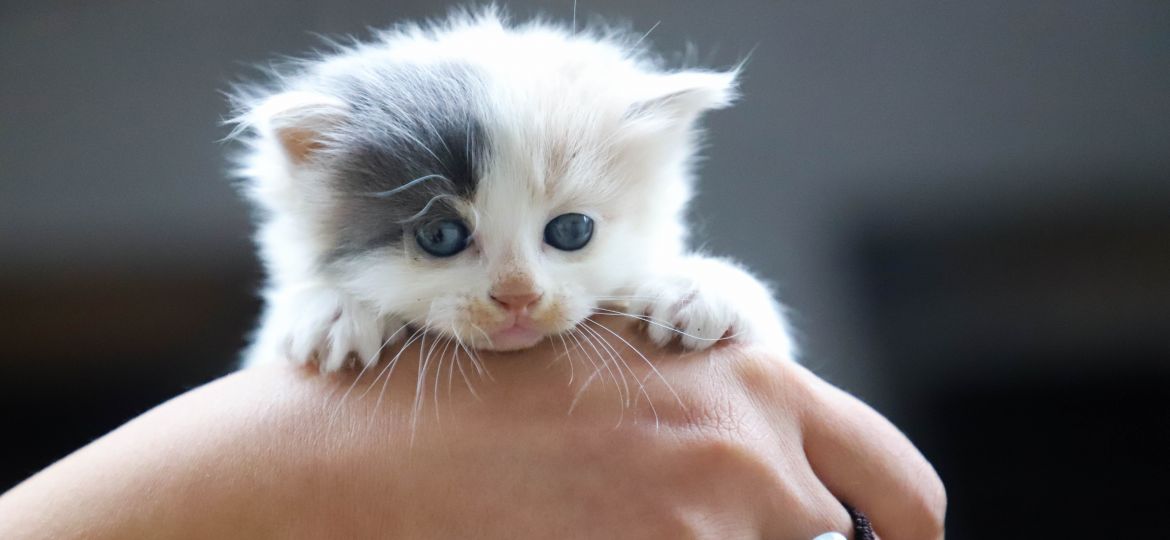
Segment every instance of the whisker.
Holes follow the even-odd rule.
[[[599,377],[601,372],[600,369],[595,369],[593,373],[589,376],[575,394],[573,399],[567,412],[567,415],[571,415],[575,409],[580,399],[591,384]]]
[[[609,374],[615,385],[615,387],[618,391],[619,403],[619,418],[615,428],[620,426],[624,419],[625,410],[628,405],[629,401],[628,397],[622,394],[622,387],[617,378],[614,372],[601,354],[600,351],[593,342],[593,339],[585,332],[581,330],[580,334],[590,345],[598,355],[598,359],[601,363],[603,367]],[[579,326],[578,329],[585,329],[585,326]]]
[[[414,179],[398,187],[385,191],[365,194],[369,197],[386,199],[407,190],[427,180],[440,179],[444,180],[448,182],[453,182],[448,178],[441,174],[429,174],[424,176]]]
[[[576,344],[576,349],[580,351],[585,358],[593,368],[592,374],[587,378],[585,382],[575,395],[567,414],[571,414],[582,395],[595,378],[599,376],[601,372],[601,368],[597,365],[584,348],[580,340],[577,336],[579,332],[576,328],[570,328],[568,335]]]
[[[667,321],[646,315],[641,315],[597,306],[591,309],[599,314],[622,316],[636,319],[645,322],[657,325],[673,331],[680,331]]]
[[[733,334],[716,338],[707,338],[690,334],[671,325],[661,322],[657,319],[648,316],[640,315],[636,315],[619,311],[598,307],[592,308],[596,314],[629,317],[659,327],[663,328],[680,335],[700,341],[704,341],[715,342],[733,339],[742,334],[742,332],[737,332]]]
[[[639,376],[626,361],[623,355],[606,339],[595,330],[591,330],[612,352],[612,356],[617,360],[618,368],[620,373],[622,366],[633,377],[638,387],[639,392],[637,396],[633,397],[635,406],[640,395],[645,397],[654,417],[656,430],[660,428],[660,422],[656,407],[651,396],[647,390],[645,384],[645,378]],[[585,323],[590,323],[603,329],[609,331],[624,342],[627,347],[634,348],[628,342],[599,323],[589,319],[585,319]],[[625,379],[625,374],[623,373],[623,382]],[[629,398],[629,393],[627,389],[627,398]],[[641,354],[640,352],[634,349],[636,353]],[[638,417],[634,417],[636,422]],[[585,328],[589,328],[586,324]]]
[[[452,396],[452,384],[454,367],[457,360],[457,349],[453,349],[451,362],[448,365],[448,391],[447,396],[449,405],[451,404]],[[452,338],[447,337],[447,343],[444,347],[442,355],[445,356],[448,348],[453,342]]]
[[[476,368],[477,372],[482,379],[483,375],[480,366],[476,363],[474,358],[472,357],[470,348],[466,345],[464,341],[461,337],[456,330],[452,329],[452,333],[453,333],[458,344],[467,352],[469,359],[472,363],[474,368]]]
[[[423,340],[419,352],[419,367],[416,382],[415,394],[411,414],[411,446],[413,446],[414,437],[416,432],[417,423],[422,410],[425,397],[426,380],[431,357],[437,343],[436,339],[428,350],[426,346],[426,335],[424,334]]]
[[[415,321],[410,321],[403,324],[388,337],[384,341],[372,357],[365,362],[362,368],[357,376],[341,397],[334,410],[335,414],[340,411],[341,407],[361,379],[365,374],[376,362],[387,345],[404,329]]]
[[[449,194],[439,194],[434,196],[425,204],[423,208],[413,215],[399,221],[399,223],[410,223],[420,218],[428,213],[433,205],[438,201],[445,199],[452,199],[459,200],[456,196]]]
[[[636,49],[638,45],[650,35],[661,23],[661,21],[657,21],[650,29],[637,40],[634,44],[629,47],[632,49]]]
[[[562,356],[566,359],[570,367],[570,377],[568,383],[571,387],[575,377],[575,366],[569,350],[567,342],[562,333],[558,333],[557,336],[562,344],[564,352]]]
[[[439,397],[439,392],[441,377],[443,363],[445,359],[445,355],[447,348],[450,344],[450,340],[444,337],[444,347],[440,353],[436,367],[436,373],[433,391],[433,403],[435,407],[435,417],[436,425],[440,424]]]
[[[462,362],[458,362],[457,365],[461,375],[469,391],[472,395],[477,401],[482,401],[482,400],[476,391],[471,383],[469,378],[463,367]],[[465,348],[462,344],[458,344],[460,348]],[[458,353],[458,348],[455,352]]]
[[[621,384],[618,380],[616,375],[590,335],[586,333],[587,327],[579,326],[577,329],[580,335],[593,350],[597,354],[597,358],[600,363],[602,368],[609,374],[619,392],[623,406],[628,402],[622,392]]]
[[[614,368],[621,377],[621,382],[625,391],[625,405],[627,408],[631,406],[631,394],[629,384],[625,373],[622,369],[622,362],[620,357],[605,338],[587,325],[581,325],[583,330],[593,335],[600,344],[602,349],[613,362]]]
[[[600,370],[600,368],[588,354],[580,340],[578,337],[580,331],[575,328],[570,328],[568,335],[576,344],[575,349],[581,351],[585,358],[594,368],[595,372]]]
[[[656,367],[640,350],[635,347],[627,340],[619,334],[611,329],[593,320],[593,323],[616,337],[637,354],[663,383],[674,397],[680,406],[685,407],[681,398],[671,385]]]
[[[378,382],[385,375],[375,406],[375,410],[380,410],[385,393],[394,370],[400,357],[404,354],[408,347],[416,341],[419,336],[423,335],[423,329],[419,328],[414,331],[408,339],[404,341],[399,350],[394,356],[371,382],[359,397],[359,399],[363,399]],[[367,431],[373,428],[373,415],[367,425]]]
[[[563,348],[563,352],[554,357],[548,361],[546,365],[546,369],[550,368],[559,361],[564,358],[568,357],[568,351],[567,346]],[[563,335],[560,333],[553,335],[558,338],[559,338],[563,345],[565,345],[565,341]],[[554,351],[555,349],[555,342],[554,344]]]
[[[469,323],[473,329],[477,330],[484,338],[486,342],[490,343],[491,341],[490,335],[480,327],[473,323]]]
[[[456,341],[456,357],[457,359],[460,348],[467,352],[469,360],[478,370],[478,367],[475,363],[470,351],[464,343],[456,330],[452,329],[452,333]],[[474,389],[463,367],[461,362],[457,363],[461,376],[462,376],[469,391],[477,401],[482,401]]]
[[[361,399],[365,397],[373,387],[388,371],[392,372],[394,362],[414,340],[420,333],[422,329],[416,329],[403,343],[394,358],[393,358],[383,366],[381,370],[357,399]]]
[[[486,376],[488,380],[494,382],[494,378],[490,372],[479,357],[478,353],[469,348],[468,352],[473,355],[477,364],[479,364],[481,368],[480,372],[482,376]],[[481,328],[473,323],[470,323],[473,329],[477,330],[481,334],[482,334],[489,344],[491,341],[490,336]]]
[[[402,346],[398,352],[387,364],[383,369],[382,373],[378,375],[367,389],[362,395],[364,397],[377,381],[382,378],[384,372],[385,378],[382,383],[382,386],[376,404],[376,408],[380,408],[387,388],[393,372],[396,367],[399,360],[409,346],[425,335],[424,328],[418,328],[412,335]]]

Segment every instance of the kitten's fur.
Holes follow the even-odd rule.
[[[649,337],[661,345],[679,336],[684,347],[701,350],[721,338],[769,342],[784,356],[792,353],[786,325],[768,289],[738,265],[686,251],[685,207],[692,193],[691,169],[701,113],[729,105],[734,98],[737,71],[667,70],[626,35],[576,32],[542,22],[511,27],[492,10],[427,26],[403,26],[381,34],[372,42],[339,47],[336,52],[294,64],[268,86],[242,94],[238,133],[248,133],[241,171],[249,197],[261,210],[258,244],[269,274],[265,314],[246,364],[280,361],[318,362],[324,371],[337,370],[349,360],[373,363],[382,348],[421,328],[480,349],[516,349],[570,329],[606,305],[648,318]],[[416,244],[414,229],[440,219],[462,219],[473,233],[467,249],[447,259],[429,255]],[[596,224],[592,240],[580,251],[561,251],[543,242],[546,222],[568,211],[588,215]],[[523,310],[492,298],[518,298],[540,298]]]

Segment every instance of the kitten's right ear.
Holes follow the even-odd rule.
[[[642,97],[626,111],[626,119],[657,124],[669,127],[689,127],[706,111],[727,107],[735,100],[739,68],[724,72],[694,70],[652,75],[640,90]]]
[[[298,165],[308,162],[316,152],[323,148],[328,139],[330,131],[344,120],[349,109],[346,103],[334,97],[313,92],[292,91],[270,96],[248,114],[250,123],[265,136],[273,136],[280,144],[290,161]]]

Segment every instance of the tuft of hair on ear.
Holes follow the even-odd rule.
[[[740,70],[738,68],[723,72],[694,70],[652,75],[639,93],[639,99],[627,110],[626,117],[635,121],[648,122],[666,127],[689,127],[706,111],[728,107],[738,97],[737,82]]]
[[[340,99],[320,93],[303,91],[286,91],[266,98],[244,115],[240,122],[254,129],[263,137],[273,137],[281,146],[292,163],[299,165],[309,162],[328,142],[330,132],[343,121],[350,107]]]

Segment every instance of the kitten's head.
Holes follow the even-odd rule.
[[[302,64],[245,100],[241,123],[254,131],[242,164],[250,196],[266,212],[258,239],[275,288],[325,281],[379,310],[478,347],[503,350],[523,348],[575,326],[601,303],[617,300],[638,280],[682,252],[685,236],[682,215],[691,192],[689,175],[698,118],[704,111],[729,105],[734,93],[735,72],[665,71],[625,36],[573,33],[542,23],[510,28],[491,12],[426,28],[404,27]]]

